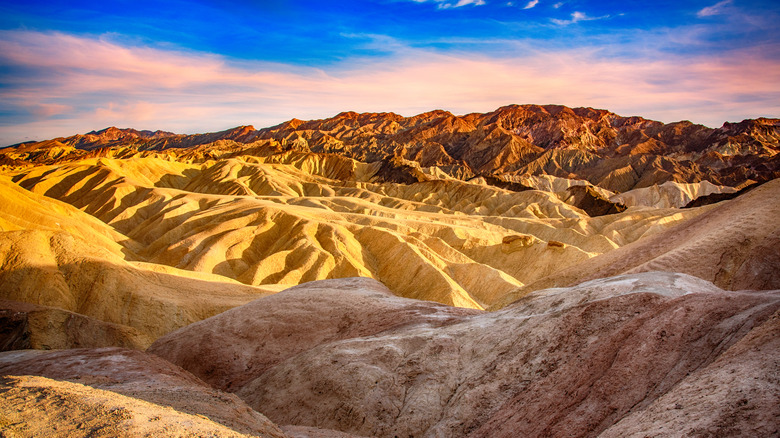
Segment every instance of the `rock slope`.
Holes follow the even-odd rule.
[[[216,386],[230,390],[277,423],[328,428],[368,436],[595,436],[603,432],[619,436],[624,430],[669,430],[665,419],[701,415],[694,421],[677,425],[696,434],[754,434],[765,437],[777,431],[777,350],[772,350],[780,314],[780,292],[726,292],[705,281],[681,274],[643,273],[592,281],[573,288],[540,290],[505,309],[491,313],[449,310],[440,305],[390,296],[381,285],[369,279],[331,280],[299,286],[176,331],[158,340],[149,350],[185,368]],[[745,382],[712,392],[713,379],[729,379],[729,371]],[[752,359],[740,364],[735,358],[744,353]],[[697,395],[675,400],[674,395],[686,392]]]

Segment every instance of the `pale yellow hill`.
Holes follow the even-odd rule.
[[[89,241],[94,246],[102,249],[120,258],[125,250],[119,243],[128,240],[119,233],[99,220],[78,210],[70,205],[60,202],[49,197],[32,193],[19,187],[4,176],[0,174],[0,232],[5,232],[25,230],[33,230],[49,232],[63,232],[85,241]]]
[[[706,180],[698,183],[681,183],[670,181],[657,185],[632,190],[622,193],[614,195],[609,198],[612,202],[619,202],[629,207],[636,206],[640,206],[662,208],[680,208],[697,198],[715,193],[734,193],[738,190],[732,187],[716,185]]]
[[[588,181],[575,179],[564,178],[543,174],[541,175],[528,175],[519,177],[510,175],[505,176],[508,180],[515,181],[538,190],[553,192],[563,192],[570,187],[575,186],[589,186],[591,187],[606,198],[610,198],[614,193],[605,189],[594,185]]]
[[[777,269],[780,263],[780,180],[773,180],[733,200],[710,205],[704,214],[658,233],[605,254],[539,279],[503,297],[494,307],[504,306],[532,291],[545,288],[575,285],[588,280],[626,273],[657,271],[681,272],[710,281],[724,289],[754,289],[763,290],[780,288],[780,275]]]
[[[146,346],[162,334],[276,291],[275,287],[255,288],[212,274],[188,271],[132,260],[132,251],[119,243],[129,243],[127,238],[99,220],[67,204],[21,189],[4,179],[0,179],[0,275],[0,298],[61,309],[78,315],[71,316],[50,314],[51,321],[79,319],[81,314],[88,317],[86,327],[97,333],[83,336],[105,340],[94,344]],[[42,345],[69,346],[71,341],[62,338],[63,333],[47,332],[46,327],[41,327],[37,342]],[[120,326],[103,325],[89,322],[89,318]]]
[[[226,277],[251,285],[290,286],[313,280],[360,276],[378,279],[398,295],[465,307],[483,308],[527,283],[662,230],[675,223],[700,214],[703,210],[654,209],[592,218],[579,209],[561,201],[554,193],[533,190],[517,193],[493,187],[453,180],[435,180],[407,185],[369,182],[373,170],[369,165],[331,156],[317,163],[315,154],[287,154],[261,158],[251,157],[184,163],[164,158],[91,159],[55,166],[28,168],[12,176],[17,184],[35,193],[67,202],[111,227],[128,256],[153,264]]]

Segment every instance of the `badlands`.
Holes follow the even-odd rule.
[[[780,436],[780,119],[747,120],[714,129],[685,122],[668,124],[587,108],[514,104],[489,113],[458,116],[439,110],[414,116],[344,113],[324,120],[292,120],[266,130],[245,126],[217,133],[189,135],[116,128],[0,149],[0,436],[519,437]]]

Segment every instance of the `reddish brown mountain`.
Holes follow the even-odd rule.
[[[510,105],[485,114],[473,113],[458,117],[440,109],[408,118],[392,113],[363,113],[345,112],[328,119],[305,121],[294,119],[276,126],[259,130],[247,125],[216,133],[188,135],[114,128],[38,143],[19,145],[0,153],[0,161],[24,160],[40,163],[55,159],[83,158],[89,154],[121,156],[148,150],[186,149],[183,153],[198,151],[201,158],[208,158],[217,150],[222,157],[227,151],[244,155],[249,152],[264,156],[291,151],[321,154],[337,154],[364,162],[383,162],[388,171],[378,174],[386,180],[407,183],[426,179],[414,167],[436,167],[449,176],[465,180],[477,176],[492,177],[509,182],[525,175],[545,175],[586,180],[609,190],[620,192],[667,182],[698,182],[707,180],[716,184],[737,186],[749,181],[765,181],[780,176],[780,145],[780,120],[763,118],[725,124],[720,128],[714,129],[684,121],[667,124],[638,117],[623,117],[605,110],[548,105]],[[53,156],[51,150],[59,148],[60,152]]]

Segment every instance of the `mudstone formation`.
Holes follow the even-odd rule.
[[[264,130],[246,126],[215,133],[190,135],[114,128],[0,149],[0,428],[7,436],[515,437],[780,436],[780,120],[764,118],[710,128],[685,122],[667,124],[590,108],[514,104],[489,113],[458,116],[439,110],[407,118],[391,113],[344,113],[324,120],[292,120]]]

